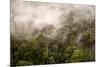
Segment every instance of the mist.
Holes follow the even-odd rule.
[[[20,1],[15,0],[11,1],[11,35],[15,35],[17,37],[21,37],[21,36],[26,38],[27,39],[31,38],[36,31],[35,31],[36,29],[40,31],[45,27],[48,27],[48,25],[52,25],[51,26],[53,29],[51,34],[48,35],[51,36],[51,35],[55,36],[57,32],[57,30],[59,30],[62,25],[63,21],[65,21],[67,19],[68,15],[71,11],[73,11],[75,15],[74,18],[74,22],[77,23],[81,17],[84,17],[84,19],[91,22],[93,20],[94,20],[95,11],[93,10],[95,9],[93,5],[85,5],[87,6],[83,5],[67,4],[50,3],[36,2],[32,2]]]

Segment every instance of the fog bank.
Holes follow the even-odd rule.
[[[69,13],[72,11],[76,14],[74,18],[75,23],[76,22],[80,20],[77,20],[81,17],[84,17],[84,19],[90,21],[94,20],[95,15],[94,6],[90,5],[82,5],[66,4],[50,3],[34,2],[30,2],[20,1],[15,0],[11,1],[11,34],[17,36],[17,37],[24,36],[26,39],[32,37],[33,35],[36,31],[36,30],[40,30],[39,31],[43,29],[45,27],[52,27],[53,31],[52,29],[53,32],[52,33],[53,35],[56,34],[56,30],[58,30],[61,26],[64,20],[65,19],[67,18]]]

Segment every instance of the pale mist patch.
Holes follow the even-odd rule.
[[[51,31],[53,32],[49,32],[48,36],[49,34],[49,37],[53,36],[53,38],[61,26],[63,22],[68,16],[67,16],[70,12],[71,11],[75,11],[76,13],[76,17],[75,15],[74,21],[76,22],[78,21],[78,17],[79,19],[81,15],[82,16],[88,20],[91,20],[89,19],[94,18],[94,8],[90,6],[75,5],[67,4],[69,5],[64,4],[50,3],[33,2],[27,2],[14,0],[12,1],[11,2],[11,34],[18,37],[25,37],[23,38],[28,39],[37,34],[39,34],[42,29],[46,27],[47,31],[46,31],[47,33],[49,29]],[[66,14],[66,18],[65,16]],[[52,30],[51,29],[52,27]]]

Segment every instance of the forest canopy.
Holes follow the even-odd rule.
[[[11,66],[22,66],[29,65],[54,64],[65,63],[82,62],[86,62],[95,61],[95,6],[91,5],[83,5],[65,4],[49,3],[31,2],[18,2],[15,0],[13,0],[11,3],[11,34],[10,38],[11,48]]]

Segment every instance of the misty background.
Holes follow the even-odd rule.
[[[84,17],[84,19],[90,22],[93,20],[94,20],[95,11],[93,10],[95,9],[94,6],[90,5],[80,5],[68,4],[64,4],[50,3],[34,2],[30,2],[32,1],[28,2],[24,1],[11,0],[11,35],[13,35],[17,37],[18,38],[20,37],[21,40],[21,37],[25,39],[31,39],[29,38],[33,37],[38,33],[35,33],[41,30],[45,27],[48,27],[53,29],[51,34],[47,35],[51,37],[53,36],[54,37],[57,32],[57,31],[62,25],[64,21],[68,21],[66,19],[70,16],[68,15],[71,11],[74,12],[75,16],[74,14],[74,22],[72,22],[77,24],[77,20],[78,22],[80,18]],[[80,23],[82,23],[81,21]]]

